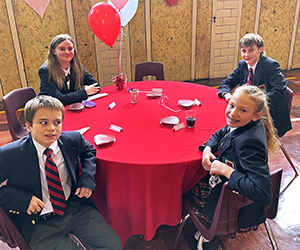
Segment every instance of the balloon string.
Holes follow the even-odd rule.
[[[125,26],[121,26],[122,30],[121,28],[121,31],[124,36],[127,36],[125,32],[123,31],[123,27]]]
[[[120,19],[123,20],[123,17],[120,9],[118,9],[119,15],[120,15]],[[123,26],[120,27],[123,28]]]
[[[167,106],[166,105],[169,100],[168,96],[163,93],[161,93],[162,95],[160,99],[158,100],[158,104],[159,104],[169,110],[173,112],[179,112],[182,110],[175,110]],[[152,92],[150,91],[139,91],[139,93],[145,93],[147,94]]]
[[[169,110],[173,112],[179,112],[182,110],[175,110],[167,106],[166,105],[169,100],[169,99],[166,95],[162,93],[162,97],[158,100],[158,103]]]
[[[117,68],[118,72],[119,72],[120,72],[119,68],[115,54],[114,57]],[[119,73],[119,74],[120,74],[121,73]]]
[[[123,28],[121,28],[121,31],[119,37],[119,68],[117,69],[119,69],[118,73],[120,74],[121,70],[121,63],[122,49],[121,50],[122,42],[122,38],[123,30],[122,32]]]

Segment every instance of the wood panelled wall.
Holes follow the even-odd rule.
[[[85,68],[92,73],[102,86],[109,85],[111,77],[117,74],[116,61],[113,57],[118,57],[118,40],[115,48],[111,49],[94,36],[88,24],[88,14],[91,7],[99,1],[91,0],[51,0],[42,19],[24,0],[0,0],[0,85],[0,97],[14,89],[27,86],[32,86],[38,94],[39,90],[39,78],[37,73],[40,66],[46,59],[49,45],[53,37],[61,33],[69,33],[75,39],[79,55]],[[213,4],[219,0],[180,0],[170,8],[166,0],[139,0],[138,9],[134,17],[124,29],[125,36],[122,42],[122,72],[127,73],[129,81],[134,81],[134,64],[148,60],[163,62],[166,80],[188,81],[209,78],[211,41],[212,43]],[[249,32],[258,32],[265,41],[265,49],[268,55],[279,62],[283,70],[300,68],[300,59],[299,4],[300,0],[242,0],[240,37]]]

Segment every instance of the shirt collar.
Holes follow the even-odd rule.
[[[229,130],[229,133],[237,129],[237,127],[232,127],[228,126]]]
[[[251,66],[248,64],[247,63],[248,69],[248,71],[251,67],[253,70],[253,74],[254,72],[259,61],[259,60],[252,66]]]
[[[63,69],[62,67],[62,69],[64,72],[65,76],[68,76],[68,73],[70,76],[70,64],[69,67],[67,69]]]
[[[38,157],[41,157],[43,154],[46,148],[47,147],[45,147],[32,138],[34,146],[35,146],[37,151]],[[57,140],[51,144],[48,148],[52,149],[52,151],[56,156],[57,154],[60,150],[60,148],[59,148]]]

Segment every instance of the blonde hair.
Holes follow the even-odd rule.
[[[250,99],[254,101],[255,103],[256,108],[256,112],[258,112],[262,111],[263,113],[260,119],[262,120],[265,126],[266,133],[267,139],[268,153],[275,153],[278,149],[280,143],[277,137],[277,131],[275,127],[273,125],[273,120],[269,112],[268,102],[267,99],[267,95],[257,87],[256,86],[248,85],[243,85],[236,88],[235,92],[245,93],[249,95]]]
[[[74,47],[74,56],[70,63],[70,71],[72,75],[75,79],[75,90],[81,89],[83,86],[84,73],[80,61],[79,57],[76,51],[74,42],[72,38],[68,35],[66,34],[60,34],[53,38],[50,44],[47,61],[48,62],[47,67],[49,71],[49,78],[52,78],[58,86],[58,87],[61,91],[64,88],[65,84],[65,75],[56,56],[53,52],[59,44],[66,40],[68,40],[73,43]]]

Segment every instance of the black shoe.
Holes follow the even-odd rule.
[[[211,241],[209,242],[203,242],[203,250],[213,250],[213,242]]]

